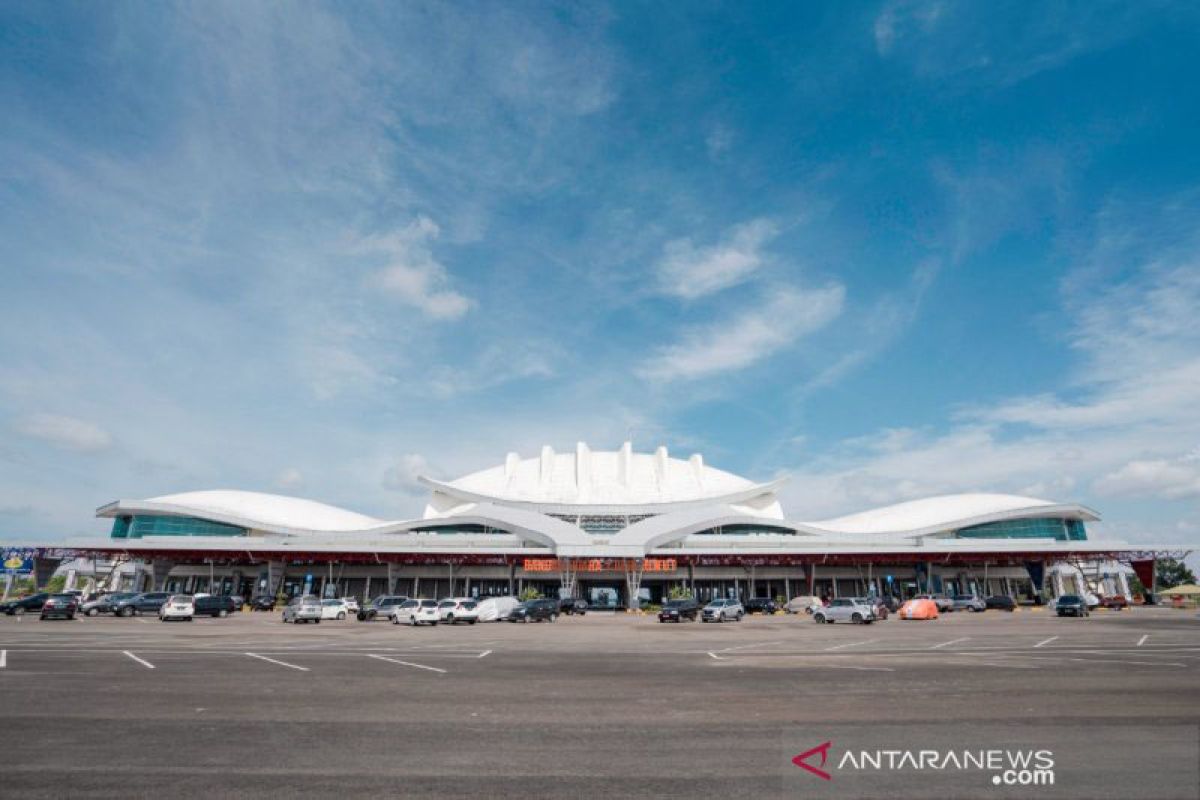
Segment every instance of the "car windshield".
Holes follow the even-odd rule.
[[[67,602],[71,601],[75,599],[73,595],[67,594],[57,594],[51,595],[48,599],[54,600],[57,602]]]
[[[426,608],[436,608],[438,604],[437,605],[437,601],[431,600],[420,600],[421,607]]]
[[[437,606],[440,608],[453,608],[457,605],[455,601],[449,600],[447,601],[443,601]]]
[[[953,599],[958,600],[969,600],[973,599],[973,595],[955,595]]]
[[[189,603],[193,601],[192,596],[188,595],[175,595],[170,598],[170,602],[179,603]]]
[[[400,605],[400,608],[412,608],[418,606],[417,601],[406,601]]]
[[[1064,595],[1059,598],[1059,603],[1077,603],[1081,602],[1081,597],[1074,595]]]
[[[729,601],[722,599],[713,600],[710,604],[711,606],[718,607],[726,605]]]
[[[475,609],[478,605],[474,602],[466,602],[462,604],[462,608],[469,610]]]
[[[338,606],[342,604],[342,601],[334,599],[329,599],[322,601],[322,606]]]

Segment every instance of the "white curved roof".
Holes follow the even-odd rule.
[[[979,493],[966,493],[938,496],[905,502],[822,521],[806,523],[806,527],[837,533],[858,534],[915,533],[937,530],[947,530],[1002,519],[1016,519],[1034,516],[1061,516],[1092,520],[1098,519],[1098,515],[1085,507],[1076,505],[1062,505],[1041,499],[1005,494]]]
[[[151,498],[143,504],[148,512],[161,511],[177,514],[188,514],[208,518],[220,517],[220,522],[237,518],[244,527],[302,529],[328,531],[357,531],[383,525],[382,521],[362,514],[315,501],[287,496],[236,490],[208,490],[174,494]]]
[[[702,456],[694,454],[687,461],[670,457],[665,447],[660,447],[653,453],[634,453],[628,441],[618,451],[593,451],[582,441],[572,453],[556,453],[549,446],[543,447],[538,458],[523,458],[511,452],[503,464],[447,482],[423,478],[424,483],[447,494],[473,500],[489,500],[526,505],[616,507],[635,507],[726,500],[732,497],[749,497],[772,491],[774,484],[757,484],[739,476],[704,465]]]

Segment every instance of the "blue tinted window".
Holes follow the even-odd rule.
[[[1066,520],[1050,518],[1008,520],[964,528],[958,531],[958,536],[964,538],[1050,538],[1061,541],[1070,540],[1086,540],[1086,530],[1083,522],[1078,520]]]
[[[244,536],[248,532],[243,528],[191,517],[157,516],[136,516],[132,517],[118,517],[114,522],[112,534],[113,538],[140,538],[144,536]]]

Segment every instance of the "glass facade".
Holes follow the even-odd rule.
[[[994,539],[1009,538],[1034,538],[1053,539],[1061,541],[1082,541],[1087,539],[1084,523],[1079,520],[1066,520],[1054,518],[1036,518],[1032,519],[1009,520],[984,524],[961,529],[957,533],[958,537]]]
[[[765,534],[774,535],[794,535],[795,531],[789,528],[766,525],[738,524],[729,525],[716,527],[700,531],[696,535],[761,535]]]
[[[120,516],[115,518],[111,533],[111,538],[141,538],[145,536],[244,536],[248,533],[245,528],[189,517],[163,516]]]

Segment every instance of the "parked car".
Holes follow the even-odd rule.
[[[768,597],[749,598],[745,603],[744,608],[746,614],[762,613],[765,614],[774,614],[777,609],[777,605],[773,599]]]
[[[509,596],[501,596],[497,597],[487,597],[477,602],[478,622],[497,622],[505,620],[511,612],[520,602],[517,598]]]
[[[168,592],[145,592],[123,599],[114,604],[113,611],[117,616],[126,617],[144,614],[157,614],[161,607],[172,595]]]
[[[122,600],[134,597],[137,593],[127,592],[115,592],[103,594],[87,600],[80,605],[80,612],[88,616],[96,616],[103,613],[114,613],[116,605]]]
[[[1108,595],[1100,597],[1100,606],[1108,609],[1119,610],[1129,608],[1130,604],[1124,595]]]
[[[330,598],[321,601],[321,618],[324,620],[345,620],[349,612],[346,604],[343,600]]]
[[[797,614],[801,613],[812,614],[816,608],[825,607],[820,598],[816,596],[798,596],[791,599],[785,606],[785,612],[789,614]]]
[[[252,598],[249,604],[251,611],[274,611],[276,607],[276,598],[270,595],[262,594]]]
[[[1017,606],[1016,601],[1011,597],[1007,595],[994,595],[986,598],[985,603],[987,609],[1005,610],[1010,612],[1014,612]]]
[[[9,616],[18,615],[22,615],[28,612],[36,611],[40,611],[49,597],[49,593],[39,593],[33,595],[0,604],[0,609]]]
[[[713,600],[703,608],[700,619],[704,622],[724,622],[728,620],[740,621],[745,614],[745,610],[739,600],[719,598]]]
[[[701,610],[698,602],[690,598],[669,600],[663,604],[658,616],[659,622],[682,622],[685,618],[695,622]]]
[[[473,626],[478,620],[478,610],[476,601],[472,598],[452,598],[443,600],[438,603],[438,611],[439,621],[450,624],[465,623]]]
[[[438,601],[429,599],[410,599],[399,605],[391,615],[392,623],[397,624],[405,623],[414,626],[425,624],[436,626],[440,620]]]
[[[875,620],[886,620],[891,613],[886,602],[881,597],[862,597],[858,598],[853,598],[854,602],[871,608],[875,616]]]
[[[196,605],[199,599],[189,595],[172,595],[160,608],[158,614],[160,621],[166,622],[173,619],[191,622],[196,612]]]
[[[536,599],[520,603],[513,609],[505,619],[510,622],[520,622],[524,623],[542,621],[555,622],[559,614],[557,601],[550,599]]]
[[[74,619],[78,608],[77,597],[72,594],[50,594],[45,600],[40,610],[40,620],[55,618]]]
[[[985,611],[987,607],[986,602],[977,596],[972,594],[959,594],[952,597],[954,611],[958,611],[963,610],[973,612],[980,612]]]
[[[348,596],[347,597],[339,598],[346,604],[347,612],[357,614],[360,608],[360,607],[357,597]]]
[[[1089,609],[1094,609],[1099,607],[1101,603],[1099,595],[1089,592],[1082,596]]]
[[[1090,611],[1084,598],[1078,595],[1062,595],[1055,601],[1055,611],[1058,617],[1068,616],[1085,617],[1090,616]]]
[[[200,616],[208,616],[224,618],[238,610],[242,606],[233,597],[222,595],[204,595],[194,597],[195,615]]]
[[[954,611],[954,604],[952,599],[944,594],[918,594],[912,599],[926,599],[934,601],[940,613],[947,613]]]
[[[368,604],[357,612],[356,616],[359,621],[373,621],[377,619],[388,619],[394,621],[394,614],[401,605],[410,599],[403,596],[382,595],[375,598]]]
[[[829,605],[822,609],[814,612],[813,616],[814,622],[821,623],[848,622],[860,624],[869,624],[875,620],[875,612],[873,607],[865,604],[854,598],[833,598]]]
[[[319,624],[321,620],[322,608],[319,598],[313,595],[299,595],[292,598],[284,608],[282,614],[282,622],[297,624],[301,622],[313,622]]]
[[[562,615],[585,615],[588,609],[588,605],[585,600],[578,598],[560,598],[559,605],[559,610]]]

